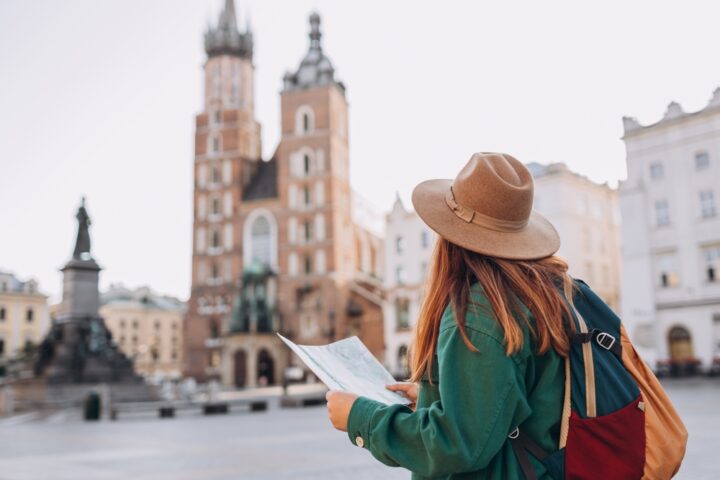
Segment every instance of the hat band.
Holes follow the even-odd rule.
[[[485,228],[500,232],[516,232],[525,228],[528,222],[528,219],[519,220],[515,221],[511,220],[503,220],[492,217],[464,206],[457,203],[451,186],[449,192],[445,195],[445,200],[447,204],[456,216],[468,223],[472,223]]]

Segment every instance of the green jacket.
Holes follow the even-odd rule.
[[[468,337],[479,352],[471,351],[464,343],[450,307],[446,308],[441,323],[432,385],[426,378],[421,381],[416,411],[401,405],[386,405],[360,396],[352,406],[348,421],[348,436],[353,443],[367,449],[380,461],[390,466],[402,466],[413,472],[412,479],[487,479],[508,480],[524,478],[507,436],[518,425],[546,451],[557,451],[564,387],[564,360],[551,349],[541,356],[534,355],[530,335],[525,332],[525,343],[521,351],[509,357],[505,353],[502,330],[495,319],[481,288],[476,284],[471,291],[471,302],[465,320],[465,326]],[[543,465],[531,458],[539,479],[550,479]]]

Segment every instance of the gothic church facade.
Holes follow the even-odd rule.
[[[309,49],[296,71],[285,74],[281,94],[281,138],[273,156],[267,160],[261,159],[261,128],[254,111],[253,35],[250,29],[238,30],[233,0],[227,0],[217,25],[205,34],[205,109],[197,115],[195,141],[192,285],[185,327],[185,373],[201,381],[218,379],[228,386],[244,387],[281,383],[286,368],[296,362],[274,333],[278,332],[301,344],[322,344],[357,334],[378,358],[383,355],[382,298],[380,275],[382,240],[353,219],[353,193],[349,183],[348,107],[344,84],[335,78],[334,67],[322,50],[319,14],[310,15]]]

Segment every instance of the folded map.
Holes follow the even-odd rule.
[[[397,382],[391,375],[356,336],[325,345],[317,346],[298,345],[284,337],[278,333],[278,335],[330,390],[340,390],[361,395],[386,404],[410,404],[407,398],[386,389],[387,385]]]

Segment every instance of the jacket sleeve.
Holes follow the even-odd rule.
[[[437,347],[439,375],[439,399],[426,408],[419,408],[414,412],[402,405],[386,405],[361,396],[356,400],[349,415],[348,434],[353,443],[368,449],[379,461],[391,466],[401,466],[421,475],[431,477],[484,469],[502,447],[512,429],[528,415],[530,410],[526,402],[524,388],[519,385],[516,361],[506,355],[503,347],[496,339],[466,326],[467,335],[480,352],[471,351],[465,344],[457,326],[444,327],[440,334]]]

